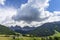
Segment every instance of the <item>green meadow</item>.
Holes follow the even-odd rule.
[[[55,34],[51,36],[41,37],[31,37],[21,36],[13,38],[13,35],[6,35],[8,36],[4,35],[0,35],[0,40],[60,40],[60,33],[58,32],[55,33]]]

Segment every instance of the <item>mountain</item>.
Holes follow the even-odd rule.
[[[15,26],[8,27],[10,28],[10,29],[16,32],[23,34],[28,34],[30,30],[31,31],[33,30],[37,27],[31,27],[27,26],[23,27],[23,28],[17,25]]]
[[[22,34],[29,34],[35,36],[50,36],[55,34],[55,30],[59,32],[60,32],[60,21],[58,22],[56,22],[46,23],[41,26],[35,27],[31,27],[27,26],[23,27],[23,28],[17,25],[15,26],[11,26],[10,29],[16,32],[18,32]]]
[[[33,30],[29,32],[30,35],[37,36],[49,36],[55,34],[55,30],[59,32],[60,32],[60,22],[53,22],[49,23],[46,23],[41,26],[40,26]]]
[[[7,27],[2,25],[0,25],[0,34],[10,35],[15,34],[15,32],[11,30]]]

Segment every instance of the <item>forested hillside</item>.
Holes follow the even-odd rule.
[[[0,25],[0,34],[4,34],[9,35],[15,34],[16,33],[7,27],[2,25]]]

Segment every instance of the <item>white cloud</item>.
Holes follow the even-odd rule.
[[[22,4],[20,8],[18,10],[14,8],[7,8],[9,7],[5,8],[0,8],[0,24],[2,24],[8,26],[15,25],[13,26],[18,25],[23,27],[24,26],[39,26],[45,23],[50,22],[60,21],[60,11],[58,12],[59,11],[55,11],[52,13],[48,11],[45,11],[45,9],[49,6],[49,2],[48,4],[49,0],[28,0],[28,3],[24,4]],[[1,1],[2,3],[3,4],[4,4],[4,0],[3,3],[1,0],[0,3],[1,5]],[[12,19],[12,17],[13,17],[13,18]],[[28,24],[28,22],[29,22],[29,23]],[[30,22],[31,22],[31,23],[30,24]]]
[[[24,4],[22,4],[20,8],[18,10],[17,14],[13,16],[12,20],[13,19],[16,21],[21,21],[22,20],[27,22],[28,23],[32,22],[33,21],[39,21],[39,22],[44,20],[48,18],[50,16],[48,15],[44,15],[47,14],[43,12],[45,12],[45,9],[48,5],[49,0],[28,0],[28,3]],[[45,17],[44,18],[44,16],[45,16]],[[43,18],[42,19],[42,17],[43,17]]]
[[[17,25],[20,24],[21,21],[25,21],[23,22],[22,22],[20,26],[27,26],[25,25],[32,26],[36,26],[41,25],[46,22],[42,22],[45,21],[47,18],[47,21],[49,17],[53,16],[53,14],[48,11],[45,11],[45,9],[49,6],[49,2],[48,4],[49,0],[28,0],[28,3],[24,4],[23,3],[19,9],[18,8],[17,14],[13,16],[13,18],[16,22],[20,22],[18,23],[17,24]],[[29,21],[29,25],[28,23]]]
[[[52,18],[51,16],[48,20],[48,22],[53,22],[60,21],[60,16],[53,16]]]
[[[15,13],[16,15],[16,9],[12,8],[0,8],[0,24],[4,24],[5,25],[7,23],[9,23],[13,22],[12,17]],[[9,24],[7,24],[7,25],[8,25]]]
[[[49,20],[51,16],[52,18],[53,15],[54,14],[48,11],[45,11],[45,9],[49,6],[49,2],[48,4],[49,0],[28,0],[28,3],[24,4],[23,3],[19,9],[18,8],[17,14],[13,16],[13,18],[16,22],[20,22],[15,24],[18,24],[16,25],[20,24],[21,21],[25,21],[23,22],[22,22],[20,26],[27,26],[25,25],[31,26],[35,26],[42,25],[44,23],[49,22],[48,18]],[[29,21],[29,25],[28,23]],[[47,21],[46,22],[46,20],[47,20]]]
[[[0,4],[3,5],[4,5],[6,0],[0,0]]]
[[[48,19],[48,22],[51,22],[60,21],[60,11],[55,11],[52,13],[54,15],[52,16]]]
[[[54,12],[55,16],[60,16],[60,11],[54,11],[53,14]]]

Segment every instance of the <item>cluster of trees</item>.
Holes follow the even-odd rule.
[[[0,26],[0,34],[11,35],[15,34],[16,33],[7,27],[2,25],[0,25]]]
[[[60,37],[48,37],[50,38],[46,37],[45,38],[43,37],[42,36],[41,40],[60,40]]]
[[[43,25],[38,27],[34,30],[29,33],[30,34],[36,36],[42,36],[40,37],[45,36],[49,36],[54,34],[55,33],[54,26],[56,25],[52,24],[45,24]]]
[[[55,34],[55,30],[59,32],[60,32],[60,23],[58,22],[53,22],[51,23],[47,23],[43,25],[38,27],[34,30],[30,31],[29,34],[36,36],[44,36],[42,37],[46,36],[50,36],[54,34]]]

